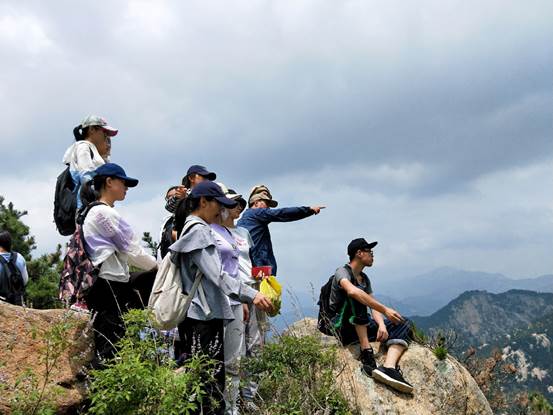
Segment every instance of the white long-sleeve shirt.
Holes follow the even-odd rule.
[[[139,239],[130,226],[115,209],[107,205],[99,205],[91,208],[84,221],[83,230],[87,252],[93,264],[97,266],[101,264],[99,276],[107,280],[122,282],[128,282],[130,277],[128,265],[130,264],[144,270],[150,270],[157,266],[155,258],[146,252],[140,243]]]

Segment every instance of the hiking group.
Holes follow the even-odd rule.
[[[172,308],[179,303],[178,320],[167,326],[170,335],[175,337],[174,358],[180,364],[195,353],[203,353],[220,363],[214,379],[207,381],[206,389],[212,399],[204,400],[202,411],[207,414],[239,414],[241,408],[256,411],[257,380],[241,368],[241,359],[255,355],[263,346],[267,329],[266,313],[274,309],[271,300],[260,292],[260,281],[278,273],[269,228],[271,222],[291,222],[319,214],[324,206],[279,207],[266,185],[254,186],[247,198],[216,180],[217,174],[200,165],[191,165],[179,185],[170,187],[165,194],[167,218],[163,221],[157,258],[145,251],[138,235],[114,207],[115,203],[124,200],[128,189],[138,186],[138,180],[128,176],[121,166],[111,162],[111,139],[119,133],[102,117],[88,116],[73,130],[75,141],[66,151],[63,160],[67,167],[57,179],[54,208],[54,219],[61,234],[70,236],[60,282],[60,298],[73,308],[91,312],[96,352],[91,367],[101,369],[116,353],[117,341],[125,332],[122,314],[129,309],[155,305],[159,292],[151,289],[162,278],[172,277],[170,269],[177,269],[178,294],[187,300],[181,305],[177,298],[162,306]],[[411,324],[396,311],[378,302],[372,295],[371,283],[363,269],[373,265],[373,250],[377,243],[355,238],[348,246],[349,263],[339,268],[321,290],[319,320],[319,328],[323,333],[337,336],[344,345],[359,341],[363,373],[399,391],[410,393],[413,388],[402,376],[398,362],[411,340]],[[3,290],[5,276],[20,275],[19,292],[27,279],[23,258],[11,253],[3,231],[0,235],[0,272]],[[384,366],[376,367],[371,341],[379,342],[388,348]],[[130,265],[144,271],[130,273]]]

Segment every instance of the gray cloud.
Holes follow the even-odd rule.
[[[122,131],[114,140],[113,159],[142,180],[139,190],[133,191],[122,208],[143,230],[155,230],[163,214],[161,196],[166,187],[179,181],[189,164],[202,163],[215,170],[223,181],[243,192],[259,181],[270,184],[285,204],[324,203],[330,206],[323,215],[295,225],[273,228],[282,271],[303,281],[312,271],[303,262],[304,252],[318,258],[318,276],[342,261],[343,242],[363,233],[383,239],[380,267],[387,276],[445,265],[524,274],[541,273],[551,265],[547,259],[552,241],[550,163],[553,158],[551,105],[552,31],[553,10],[549,1],[526,3],[497,1],[445,3],[363,2],[234,2],[231,9],[228,3],[115,1],[110,3],[40,2],[6,1],[0,7],[0,61],[9,63],[0,67],[0,143],[11,155],[2,159],[2,192],[33,212],[29,217],[45,250],[58,239],[38,218],[49,216],[52,181],[61,166],[61,154],[72,141],[72,129],[87,113],[100,113]],[[513,188],[522,193],[531,183],[510,185],[517,172],[525,172],[536,180],[536,193],[525,193],[524,204],[537,203],[531,208],[513,203]],[[9,185],[34,188],[36,201],[4,186]],[[511,257],[526,247],[526,262],[518,265]],[[459,251],[471,257],[467,264],[458,261]],[[325,244],[315,248],[312,239]]]

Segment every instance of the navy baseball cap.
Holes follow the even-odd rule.
[[[234,200],[227,198],[224,194],[219,185],[211,181],[202,181],[191,190],[190,197],[194,198],[205,197],[211,197],[224,206],[230,208],[234,208],[238,202]]]
[[[352,240],[348,245],[347,252],[349,256],[353,256],[358,250],[370,250],[376,246],[378,242],[374,241],[374,242],[369,243],[363,238],[359,238]]]
[[[95,176],[115,177],[124,180],[126,186],[130,187],[134,187],[138,185],[138,180],[127,176],[123,168],[115,163],[107,163],[95,169]]]
[[[188,170],[186,175],[194,174],[198,174],[212,181],[216,179],[216,174],[213,172],[208,171],[205,166],[199,165],[192,165]]]

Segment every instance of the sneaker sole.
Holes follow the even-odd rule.
[[[406,393],[412,393],[413,387],[400,382],[393,378],[378,370],[374,370],[372,373],[372,378],[385,384],[391,387],[396,390]]]

